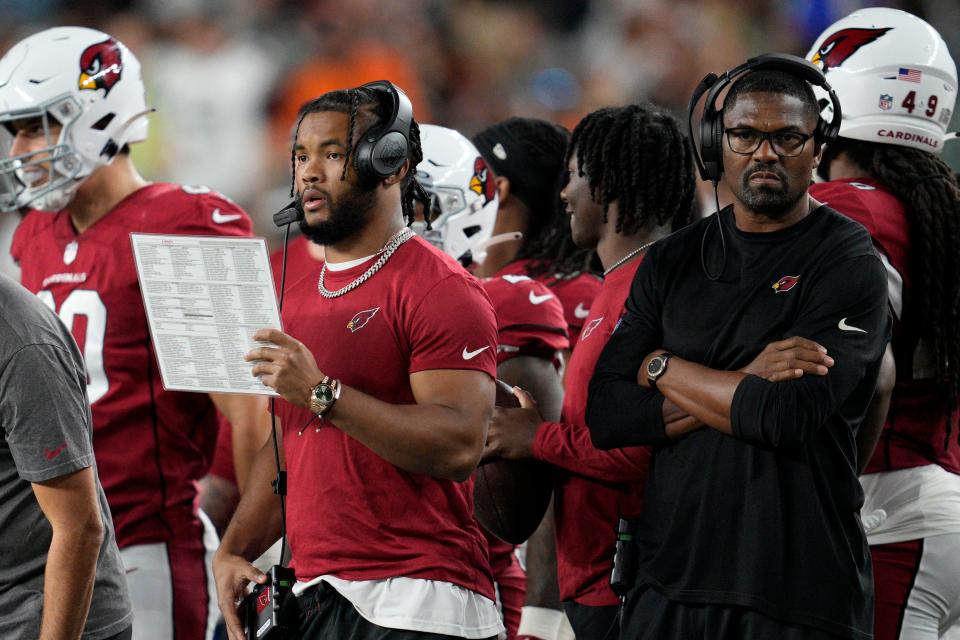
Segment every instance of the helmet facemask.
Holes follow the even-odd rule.
[[[70,130],[81,112],[80,106],[72,96],[68,95],[39,105],[34,109],[0,114],[0,212],[10,212],[30,208],[47,211],[58,211],[68,204],[80,180],[83,163],[75,149],[68,143]],[[9,155],[13,146],[17,130],[25,126],[42,128],[43,145],[31,151],[13,156]]]

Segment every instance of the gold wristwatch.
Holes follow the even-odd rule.
[[[333,379],[326,375],[323,380],[312,389],[310,400],[310,411],[321,417],[328,413],[340,396],[341,390],[341,385],[339,380]]]

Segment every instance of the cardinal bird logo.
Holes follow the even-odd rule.
[[[469,187],[476,194],[484,196],[484,204],[489,203],[495,197],[496,187],[492,175],[485,161],[482,157],[478,156],[475,161],[474,166],[474,173],[470,180]]]
[[[799,276],[785,276],[780,279],[774,284],[772,286],[776,293],[781,293],[788,292],[796,286],[799,280]]]
[[[267,607],[270,603],[270,588],[266,587],[257,597],[257,603],[256,605],[258,614],[262,613]]]
[[[829,36],[810,60],[814,64],[822,63],[821,69],[825,73],[830,69],[841,66],[846,60],[863,46],[873,42],[893,28],[849,28],[841,30]]]
[[[371,319],[376,315],[381,308],[378,307],[358,312],[347,324],[346,327],[353,333],[361,329],[368,324]]]
[[[78,85],[81,90],[94,90],[103,89],[106,96],[121,78],[123,66],[120,47],[116,40],[111,38],[86,48],[80,58],[80,75],[78,81]]]

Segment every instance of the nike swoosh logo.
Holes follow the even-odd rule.
[[[223,214],[219,208],[216,208],[212,213],[212,218],[213,222],[217,224],[221,224],[234,221],[239,219],[243,216],[240,214]]]
[[[485,346],[481,348],[474,351],[468,351],[467,347],[464,347],[462,354],[462,358],[465,360],[470,360],[489,348],[489,346]]]
[[[541,304],[554,297],[553,294],[536,295],[533,291],[529,291],[529,300],[531,304],[536,305]]]
[[[45,456],[47,460],[52,460],[59,456],[66,448],[66,442],[53,450],[45,449]]]
[[[848,324],[846,322],[847,318],[845,317],[840,320],[838,324],[838,328],[844,331],[849,331],[867,333],[867,331]]]
[[[590,310],[584,307],[581,301],[574,310],[574,316],[579,319],[586,319],[589,315]]]

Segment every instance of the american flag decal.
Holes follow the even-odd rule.
[[[921,83],[922,73],[920,70],[905,68],[899,68],[897,79],[910,82]]]

